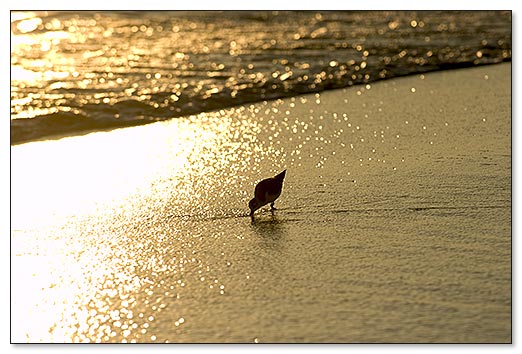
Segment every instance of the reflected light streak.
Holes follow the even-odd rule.
[[[202,208],[198,196],[210,184],[194,182],[200,178],[215,174],[222,161],[223,146],[232,146],[230,130],[231,118],[201,116],[175,120],[167,126],[163,123],[53,141],[34,142],[12,147],[12,314],[13,342],[49,342],[130,341],[137,340],[147,332],[148,323],[134,314],[147,311],[138,307],[136,298],[150,281],[135,272],[141,263],[152,269],[166,267],[163,259],[144,259],[136,240],[128,239],[126,231],[129,212],[138,220],[150,217],[150,213],[161,213],[166,200],[172,204],[172,211],[177,205]],[[147,235],[148,230],[143,230],[146,240],[155,238]]]
[[[316,151],[307,142],[319,140],[329,146],[342,134],[343,118],[335,112],[331,126],[326,126],[320,114],[318,122],[288,118],[288,111],[305,112],[308,103],[290,99],[286,104],[280,100],[196,115],[153,124],[49,141],[33,142],[12,147],[12,277],[13,341],[46,342],[108,342],[161,340],[150,323],[161,309],[174,301],[180,287],[190,292],[199,290],[186,285],[186,276],[195,269],[207,267],[194,252],[192,240],[205,232],[197,227],[186,226],[187,220],[243,215],[258,175],[277,172],[282,166],[301,167],[301,155],[308,156],[322,168],[331,154],[322,148]],[[178,308],[172,314],[190,323],[190,319]],[[169,285],[158,285],[153,278],[169,279]],[[197,281],[206,289],[219,288],[203,284],[200,274]],[[158,286],[165,295],[155,295]],[[218,295],[224,295],[220,285]]]

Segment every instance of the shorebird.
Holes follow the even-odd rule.
[[[249,203],[249,207],[251,211],[250,216],[254,217],[253,216],[254,212],[270,202],[271,210],[275,210],[274,201],[280,196],[282,189],[283,181],[286,173],[286,169],[284,171],[274,177],[265,179],[261,181],[256,185],[254,193],[254,197]]]

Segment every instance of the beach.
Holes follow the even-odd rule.
[[[463,69],[433,72],[281,99],[246,104],[145,125],[11,146],[11,342],[269,343],[511,343],[511,62]],[[282,193],[272,214],[265,206],[250,219],[248,205],[257,182],[287,169]]]

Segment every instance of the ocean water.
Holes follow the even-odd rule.
[[[229,107],[240,104],[373,82],[377,80],[436,70],[511,61],[511,13],[495,11],[365,11],[361,12],[347,11],[229,11],[223,12],[195,11],[75,12],[11,12],[11,143],[15,144],[36,139],[135,125]]]

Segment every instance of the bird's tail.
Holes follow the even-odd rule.
[[[284,170],[284,171],[274,177],[274,179],[275,179],[282,182],[285,177],[286,174],[286,170]]]

